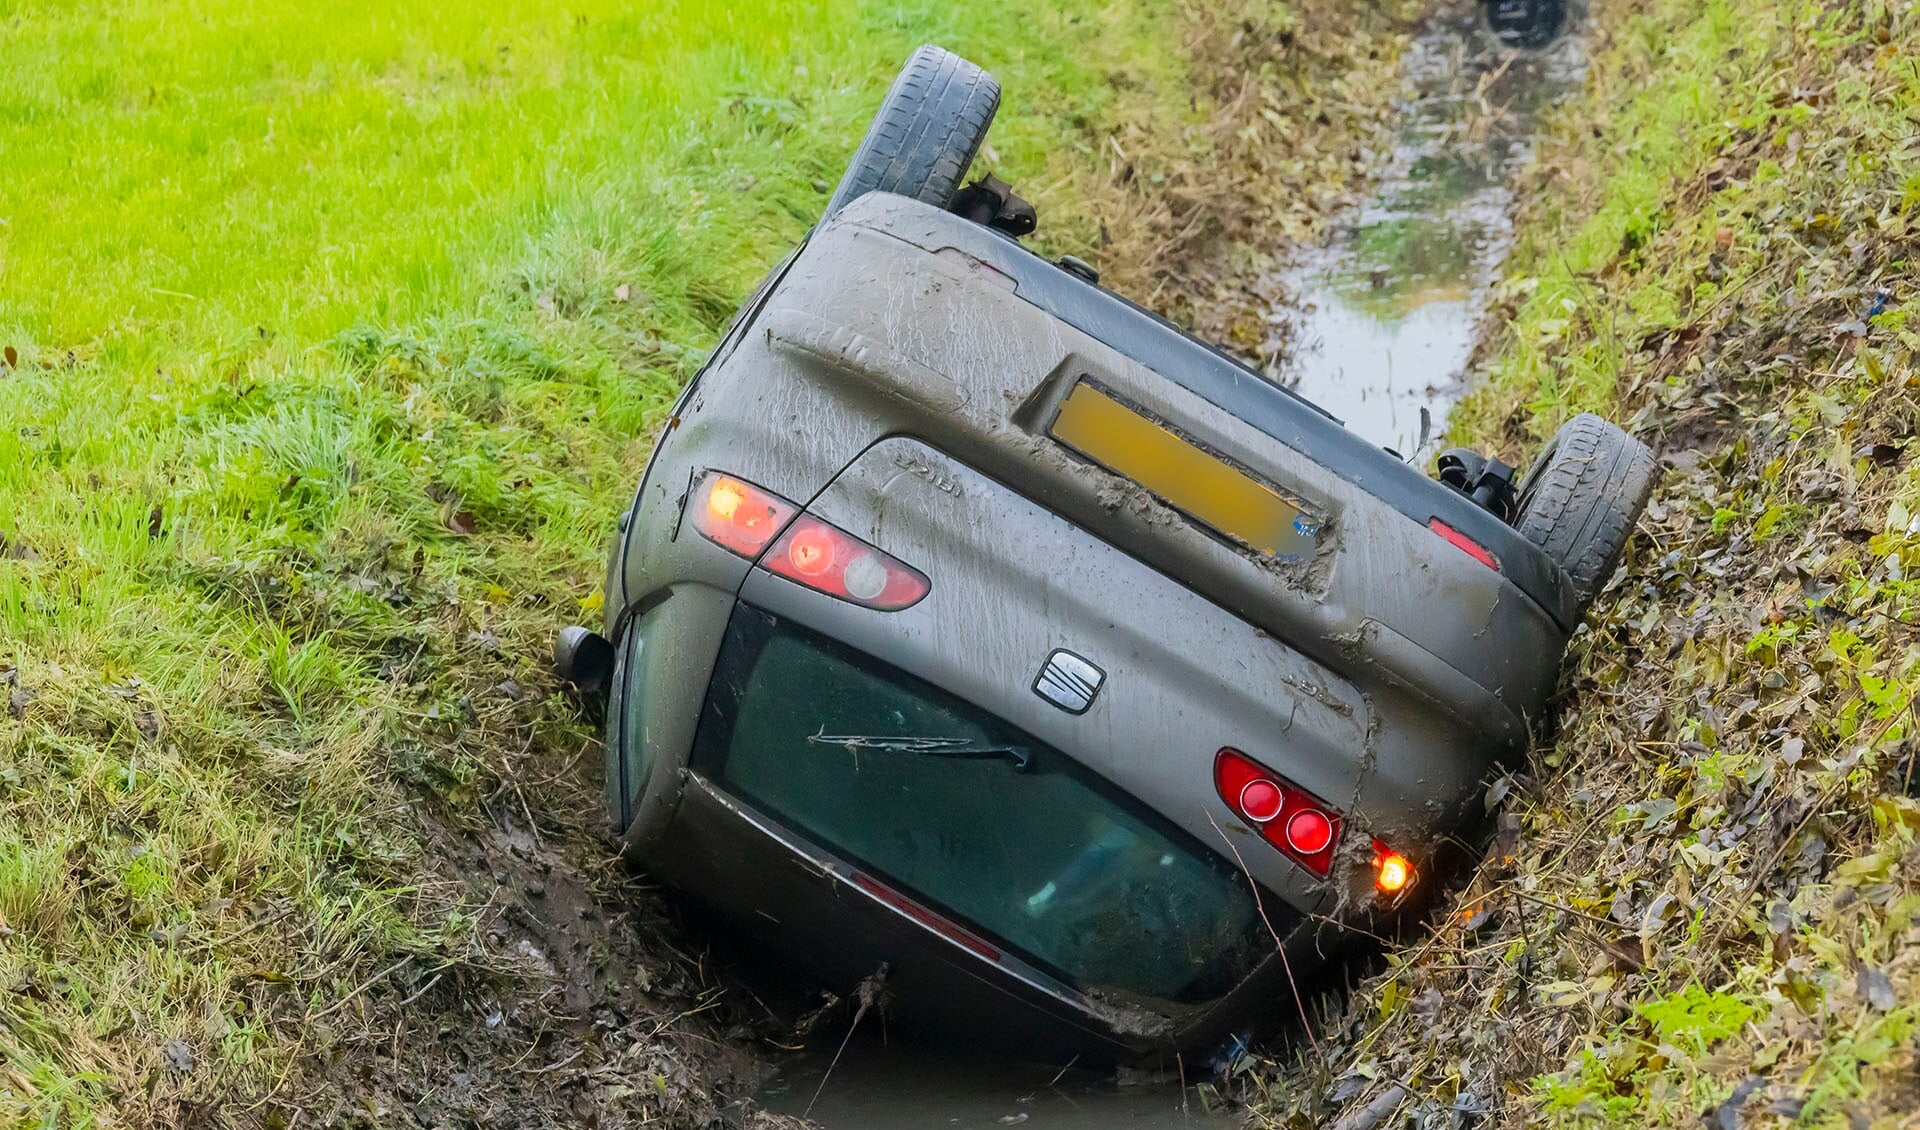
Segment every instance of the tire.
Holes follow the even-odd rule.
[[[858,197],[876,191],[905,195],[945,209],[957,191],[986,135],[999,103],[1000,89],[996,80],[981,68],[937,46],[924,45],[915,50],[895,80],[827,206],[827,219]]]
[[[1633,529],[1648,501],[1656,474],[1653,452],[1613,424],[1593,414],[1582,414],[1564,424],[1547,445],[1521,483],[1514,526],[1560,565],[1572,583],[1582,615],[1618,565]]]

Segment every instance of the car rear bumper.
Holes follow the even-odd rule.
[[[1181,1053],[1208,1053],[1285,997],[1288,962],[1278,951],[1231,992],[1216,1001],[1169,1015],[1104,1004],[1017,962],[995,962],[950,943],[856,883],[857,871],[695,774],[689,777],[680,815],[648,866],[702,906],[752,949],[779,955],[842,994],[883,969],[887,1025],[949,1043],[1006,1056],[1056,1061],[1077,1055],[1086,1063],[1138,1062]],[[1276,909],[1272,919],[1288,939],[1289,958],[1304,972],[1325,960],[1328,940],[1317,926]]]

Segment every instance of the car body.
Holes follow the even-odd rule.
[[[991,176],[959,188],[999,97],[990,77],[948,53],[923,47],[902,74],[822,222],[750,298],[674,409],[614,540],[602,633],[568,628],[557,656],[569,679],[606,690],[608,806],[629,858],[755,945],[842,994],[882,972],[895,1019],[1007,1052],[1116,1061],[1207,1049],[1292,994],[1353,937],[1418,910],[1449,844],[1473,839],[1491,767],[1524,749],[1547,704],[1568,637],[1617,560],[1651,481],[1646,450],[1594,416],[1569,422],[1513,496],[1511,467],[1456,448],[1439,458],[1440,482],[1360,439],[1314,405],[1103,288],[1079,261],[1047,262],[1018,243],[1034,212]]]
[[[1308,403],[996,233],[915,200],[875,193],[858,199],[820,228],[751,303],[678,405],[626,516],[607,582],[607,636],[619,650],[607,746],[610,808],[649,871],[793,953],[822,957],[820,972],[844,985],[888,961],[897,992],[928,981],[933,999],[989,993],[1014,997],[1066,1030],[1043,1039],[1122,1054],[1202,1044],[1244,1017],[1245,996],[1270,1000],[1279,964],[1273,933],[1295,942],[1298,974],[1325,940],[1316,922],[1375,912],[1374,839],[1419,858],[1473,816],[1493,761],[1521,749],[1549,694],[1577,607],[1555,564],[1497,517],[1354,436]],[[966,821],[1005,819],[1012,840],[1031,839],[1050,819],[1020,810],[1019,790],[1065,772],[1086,777],[1085,791],[1058,813],[1095,843],[1106,827],[1179,858],[1180,887],[1236,890],[1228,939],[1177,937],[1179,946],[1248,950],[1196,974],[1207,990],[1079,969],[964,895],[898,881],[909,866],[856,830],[853,811],[821,816],[822,797],[788,797],[783,789],[855,789],[863,756],[877,792],[855,794],[872,829],[927,821],[914,808],[979,802]],[[1300,510],[1292,559],[1245,545],[1051,435],[1063,403],[1089,387],[1269,485]],[[686,515],[715,471],[775,495],[922,572],[926,597],[897,612],[869,609],[779,576],[698,533]],[[1219,752],[1236,749],[1337,812],[1344,833],[1326,877],[1275,850],[1215,787]],[[886,729],[863,708],[832,705],[852,692],[913,699],[937,738],[1009,733],[1061,763],[1041,774],[998,760],[816,742]],[[1075,713],[1034,689],[1060,651],[1098,669],[1098,691]],[[845,762],[817,781],[785,782],[748,747]],[[784,730],[735,739],[742,712],[785,714]],[[1439,520],[1500,562],[1492,569],[1433,530]],[[1046,886],[1036,877],[992,894],[1010,906]],[[1068,871],[1080,855],[1064,840],[1038,868]]]

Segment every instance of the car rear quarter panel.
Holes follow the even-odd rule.
[[[604,746],[607,801],[615,830],[628,830],[627,849],[641,855],[655,847],[678,806],[698,718],[729,617],[737,600],[733,591],[689,581],[659,590],[633,612],[620,644],[622,650],[609,709],[613,727]],[[641,695],[644,706],[628,700]]]

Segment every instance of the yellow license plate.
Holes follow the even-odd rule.
[[[1312,556],[1319,523],[1271,487],[1083,379],[1070,392],[1052,424],[1051,435],[1066,446],[1111,471],[1132,480],[1198,522],[1257,551],[1285,560]]]

